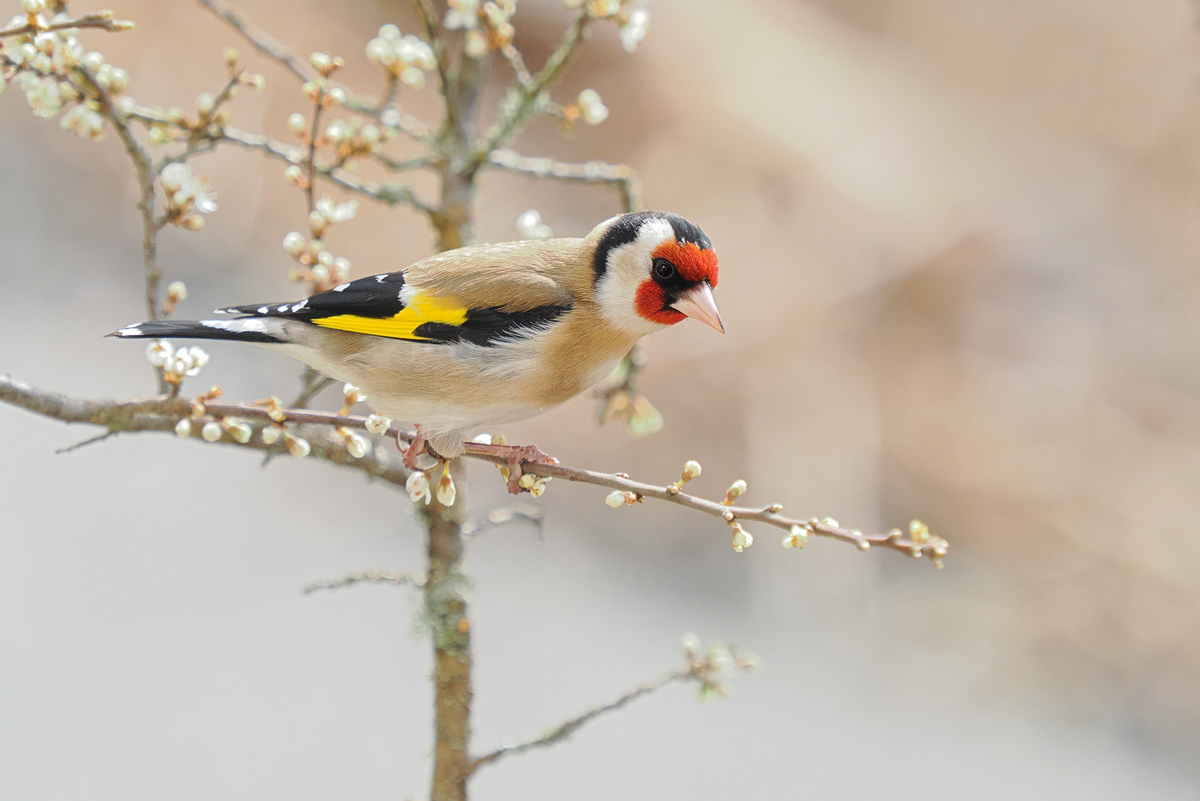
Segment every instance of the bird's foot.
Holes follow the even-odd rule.
[[[426,436],[418,424],[414,437],[408,445],[405,445],[398,434],[397,441],[398,448],[403,452],[403,463],[407,469],[411,471],[420,470],[416,460],[425,452],[427,440]]]
[[[507,475],[506,479],[508,491],[513,494],[518,494],[530,488],[521,484],[521,479],[524,474],[523,465],[534,464],[542,464],[555,465],[559,464],[559,460],[543,452],[535,446],[489,445],[493,453],[506,459],[507,467]]]

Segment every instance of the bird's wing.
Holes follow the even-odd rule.
[[[426,259],[405,270],[358,279],[294,303],[239,306],[220,310],[225,313],[285,318],[310,323],[324,328],[425,343],[468,342],[478,345],[490,345],[511,340],[545,328],[571,309],[576,299],[572,291],[574,267],[581,240],[536,241],[470,247]]]

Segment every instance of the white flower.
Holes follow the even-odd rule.
[[[252,427],[247,423],[241,420],[233,418],[226,418],[224,422],[226,429],[234,440],[243,444],[249,442],[253,431]]]
[[[214,212],[218,209],[211,183],[206,176],[193,176],[189,166],[182,162],[173,162],[162,169],[160,181],[168,196],[168,205],[181,216],[181,220],[186,218],[193,209],[206,214]]]
[[[456,488],[449,471],[448,464],[437,487],[437,500],[444,506],[448,507],[453,506],[456,499]]]
[[[285,433],[283,428],[277,425],[271,425],[264,428],[261,433],[261,438],[264,444],[269,445],[273,445]]]
[[[162,340],[154,340],[147,346],[146,353],[146,357],[150,364],[155,367],[163,367],[173,356],[174,351],[173,347],[169,342]]]
[[[630,53],[635,52],[640,41],[645,37],[649,27],[650,17],[650,11],[644,8],[636,8],[629,13],[628,21],[620,28],[619,37],[623,48]]]
[[[423,498],[427,505],[430,501],[432,496],[430,490],[428,478],[427,474],[423,471],[418,470],[411,474],[406,482],[406,488],[413,503],[417,503]]]
[[[52,76],[48,76],[43,79],[32,73],[21,73],[21,88],[25,92],[27,101],[35,115],[45,118],[54,117],[61,109],[63,102],[62,94],[57,79]]]
[[[309,455],[311,451],[311,446],[305,439],[288,434],[285,434],[285,443],[289,452],[294,458],[301,459]]]
[[[393,421],[388,417],[373,413],[367,417],[365,427],[368,432],[377,435],[385,435]]]
[[[782,544],[784,548],[788,548],[801,549],[806,545],[808,537],[808,533],[807,529],[799,525],[793,525],[790,529],[788,534],[783,537]]]
[[[330,197],[324,196],[315,203],[316,210],[322,214],[324,218],[330,222],[337,223],[348,221],[354,218],[357,212],[358,201],[354,199],[336,205]]]
[[[362,458],[366,453],[368,449],[368,443],[364,438],[352,432],[347,431],[345,434],[345,443],[347,451],[354,459]]]
[[[609,111],[602,101],[598,92],[591,88],[581,91],[577,98],[576,103],[580,109],[581,116],[587,124],[597,125],[603,122],[609,115]]]
[[[529,209],[517,218],[516,226],[518,231],[523,239],[547,239],[553,236],[553,231],[549,226],[543,223],[540,213],[535,209]]]
[[[204,440],[210,442],[216,442],[221,439],[223,430],[221,425],[213,420],[204,424],[201,431],[201,435]]]

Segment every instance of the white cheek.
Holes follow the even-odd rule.
[[[609,252],[607,269],[595,288],[595,299],[605,319],[617,328],[638,336],[643,336],[668,327],[642,317],[636,310],[636,295],[641,284],[650,277],[650,267],[653,251],[661,244],[675,235],[667,220],[652,220],[643,225],[636,240]]]

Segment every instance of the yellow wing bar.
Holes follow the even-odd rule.
[[[419,294],[414,296],[406,307],[392,317],[382,318],[365,317],[352,314],[345,314],[312,319],[312,323],[323,327],[390,338],[431,341],[427,338],[413,334],[417,328],[426,323],[440,323],[450,325],[461,325],[467,320],[467,309],[454,299]]]

